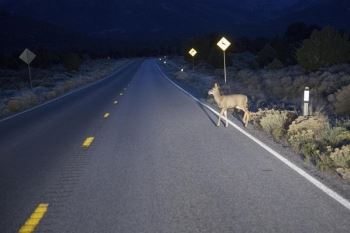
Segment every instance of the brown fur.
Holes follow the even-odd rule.
[[[227,110],[229,109],[233,109],[235,108],[244,111],[243,121],[245,126],[246,127],[247,127],[249,119],[248,100],[247,96],[242,94],[225,95],[221,95],[220,92],[219,86],[215,83],[214,87],[208,92],[209,95],[213,95],[215,101],[221,110],[220,112],[218,121],[217,126],[220,126],[221,117],[224,115],[226,119],[226,128],[228,125],[227,114]]]

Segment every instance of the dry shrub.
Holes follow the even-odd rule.
[[[333,152],[330,153],[330,157],[334,162],[335,166],[338,168],[344,168],[349,169],[350,167],[350,144],[348,145],[343,146],[339,149],[340,148],[336,148]]]
[[[300,116],[290,125],[287,133],[288,137],[288,141],[292,147],[295,151],[302,154],[305,158],[305,160],[313,162],[314,164],[318,164],[321,159],[321,152],[324,146],[323,141],[327,131],[329,128],[329,124],[328,120],[325,116],[321,115],[306,117]]]
[[[299,134],[304,131],[309,131],[313,133],[315,140],[319,140],[323,139],[326,133],[329,128],[329,122],[327,117],[323,115],[317,115],[313,116],[307,116],[309,117],[300,116],[296,119],[292,123],[289,127],[288,132],[288,136],[291,137]]]
[[[12,99],[8,101],[7,106],[8,110],[11,112],[15,112],[19,111],[23,108],[22,101],[19,99]]]
[[[296,152],[301,152],[302,148],[301,147],[305,144],[309,142],[312,142],[316,140],[315,134],[313,130],[309,130],[303,129],[292,135],[290,135],[288,131],[287,135],[288,133],[288,141],[292,147]]]
[[[262,110],[260,109],[253,117],[253,121],[254,121],[259,124],[260,127],[266,132],[271,134],[275,140],[279,140],[285,135],[288,125],[296,118],[296,114],[294,112],[278,110]]]
[[[251,112],[250,115],[250,121],[256,126],[260,126],[260,122],[261,118],[262,118],[267,115],[266,114],[270,110],[266,109],[263,110],[259,108],[257,112]]]
[[[345,128],[341,127],[335,127],[328,130],[325,136],[325,141],[330,145],[333,147],[340,147],[346,144],[349,144],[350,142],[350,131]]]
[[[316,165],[319,163],[321,155],[321,143],[320,143],[316,141],[305,141],[304,143],[300,145],[300,153],[303,154],[304,157],[306,161],[311,162]]]
[[[50,91],[46,93],[45,92],[44,98],[47,100],[53,99],[53,98],[57,97],[57,93],[54,91]]]
[[[330,158],[328,154],[323,154],[319,156],[319,161],[317,161],[317,168],[322,171],[324,171],[333,170],[335,165],[334,164],[333,160]]]
[[[261,109],[259,108],[257,112],[251,112],[250,115],[250,122],[251,120],[253,124],[257,126],[260,126],[260,120],[267,115],[272,111],[275,111],[273,110],[265,109]]]
[[[38,97],[33,93],[29,91],[27,92],[22,93],[22,95],[13,99],[10,99],[7,104],[7,109],[11,112],[17,112],[21,110],[32,106],[38,103]]]
[[[343,179],[350,180],[350,169],[348,168],[338,168],[336,169],[337,173],[341,175]]]
[[[332,103],[335,111],[338,115],[349,115],[350,113],[350,106],[349,102],[350,98],[350,84],[344,87],[343,87],[335,93],[328,98]]]
[[[91,82],[97,79],[96,77],[92,76],[87,76],[86,75],[85,80],[87,80],[87,83]]]
[[[38,103],[39,100],[37,96],[32,92],[24,92],[21,97],[22,102],[25,108],[28,107],[32,106]]]
[[[75,87],[77,87],[81,86],[85,84],[84,80],[81,78],[76,78],[75,80],[74,78],[74,83]]]
[[[65,89],[63,84],[60,84],[58,85],[54,88],[53,88],[52,92],[53,90],[56,94],[56,96],[57,96],[61,95],[65,93]]]
[[[72,89],[76,86],[74,80],[68,80],[63,83],[64,92],[66,92]]]

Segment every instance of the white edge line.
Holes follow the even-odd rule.
[[[121,67],[117,68],[119,69],[117,70],[103,78],[95,81],[77,89],[75,89],[64,94],[60,96],[53,99],[47,101],[38,105],[20,112],[9,116],[2,119],[0,119],[0,123],[11,119],[23,114],[34,110],[49,104],[59,100],[74,93],[78,92],[84,89],[97,84],[112,77],[130,64],[133,62],[131,61],[129,62],[128,62]]]
[[[339,194],[328,187],[306,172],[280,154],[264,143],[250,134],[228,119],[228,123],[260,146],[264,149],[270,153],[286,165],[299,174],[314,185],[325,193],[332,198],[349,210],[350,210],[350,202]],[[165,74],[161,69],[157,63],[157,66],[163,76],[174,85],[179,89],[190,97],[198,103],[205,107],[215,114],[219,116],[219,113],[211,107],[203,103],[198,99],[185,90],[169,78]],[[227,119],[224,117],[225,121]]]

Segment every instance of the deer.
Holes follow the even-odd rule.
[[[215,83],[213,88],[209,90],[208,95],[212,95],[213,96],[216,103],[219,107],[221,110],[220,112],[218,121],[217,126],[220,127],[221,117],[224,116],[226,117],[226,122],[225,127],[228,127],[227,110],[230,109],[238,109],[244,111],[243,122],[245,127],[247,127],[249,119],[250,114],[248,108],[248,98],[247,96],[242,94],[222,95],[220,93],[220,89],[217,83]]]

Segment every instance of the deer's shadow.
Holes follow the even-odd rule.
[[[197,102],[198,105],[208,118],[213,124],[214,125],[216,126],[216,123],[214,119],[213,120],[213,115],[216,116],[213,114],[209,114],[208,112],[209,110],[204,107],[201,103]]]
[[[230,116],[231,116],[236,119],[243,125],[244,125],[242,111],[241,111],[237,109],[229,109],[228,112],[227,116],[230,121]],[[210,110],[206,109],[201,103],[197,102],[198,105],[202,110],[208,118],[211,121],[214,126],[217,126],[217,121],[219,116],[218,116],[215,114],[209,114]],[[224,126],[225,125],[226,121],[224,117],[221,118],[221,122]],[[213,119],[214,118],[216,119]]]

